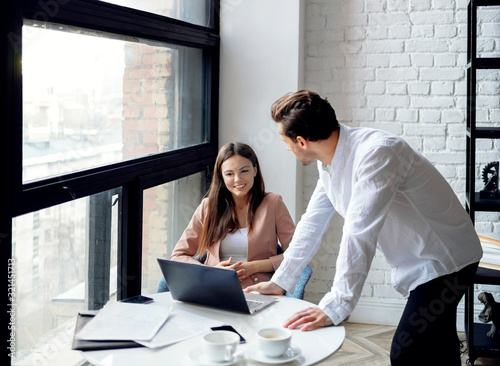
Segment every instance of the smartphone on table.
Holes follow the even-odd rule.
[[[140,304],[145,304],[153,302],[155,300],[152,298],[141,295],[137,295],[120,301],[122,302]]]

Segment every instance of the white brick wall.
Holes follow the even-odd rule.
[[[402,136],[414,147],[431,160],[450,183],[460,200],[464,202],[465,180],[465,127],[467,0],[306,0],[305,29],[305,87],[318,92],[332,103],[340,121],[351,126],[365,126],[383,129]],[[337,217],[333,220],[320,248],[311,264],[314,271],[305,298],[316,303],[331,286],[343,220]],[[360,303],[404,303],[403,299],[390,285],[389,267],[378,253],[365,285]],[[499,72],[479,71],[481,96],[478,100],[478,122],[500,125]],[[478,45],[479,54],[500,57],[500,13],[497,8],[493,11],[483,11],[479,13],[481,35]],[[499,146],[489,141],[479,141],[478,146],[478,176],[484,164],[499,158]],[[483,213],[478,215],[478,231],[500,230],[499,214]],[[305,208],[317,178],[315,165],[304,169],[304,192]],[[383,322],[396,323],[399,318],[399,313],[393,309],[394,316],[385,318]],[[480,178],[477,183],[482,188]]]

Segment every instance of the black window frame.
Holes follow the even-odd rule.
[[[10,345],[13,322],[10,315],[15,303],[11,304],[12,286],[12,222],[14,217],[117,188],[121,187],[122,193],[120,201],[122,214],[119,225],[118,276],[118,299],[140,294],[141,288],[142,224],[142,196],[144,190],[196,173],[206,171],[208,176],[215,161],[218,149],[218,106],[220,33],[219,20],[220,0],[208,0],[213,27],[204,27],[150,13],[95,0],[5,0],[0,6],[0,13],[3,35],[1,43],[2,53],[1,83],[5,97],[0,103],[2,119],[0,123],[0,221],[1,269],[2,273],[1,290],[4,295],[3,310],[5,315],[3,339]],[[205,96],[204,115],[209,124],[208,141],[195,146],[148,156],[23,184],[22,179],[22,113],[21,30],[25,19],[58,24],[132,37],[142,38],[177,45],[203,49],[203,65],[205,73]],[[11,365],[8,347],[2,364]]]

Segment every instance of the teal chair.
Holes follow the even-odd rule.
[[[300,299],[303,299],[305,291],[305,287],[307,284],[309,280],[312,275],[312,269],[308,264],[303,270],[300,277],[298,282],[295,287],[293,292],[291,293],[287,291],[285,292],[285,296],[292,297]],[[277,254],[282,254],[283,252],[281,245],[278,244]]]
[[[293,293],[291,293],[287,291],[285,292],[285,296],[292,297],[300,299],[304,299],[305,287],[309,280],[312,274],[312,268],[308,265],[307,265],[302,272],[298,282],[295,287]]]
[[[163,276],[162,276],[157,286],[157,293],[165,292],[169,292],[169,289],[165,280]]]

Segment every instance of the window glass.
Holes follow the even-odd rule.
[[[191,219],[194,212],[201,202],[205,185],[205,173],[199,173],[149,189],[144,191],[143,241],[142,294],[156,293],[158,283],[162,275],[156,258],[164,258],[168,259],[174,247]]]
[[[117,266],[118,190],[102,193],[14,218],[12,265],[14,275],[15,291],[14,306],[16,321],[16,351],[12,365],[80,365],[82,360],[80,353],[70,350],[78,311],[93,309],[99,309],[109,300],[116,300],[117,282]]]
[[[206,142],[207,136],[203,108],[204,103],[203,54],[202,50],[136,39],[118,39],[106,34],[76,30],[48,24],[30,23],[23,26],[23,57],[22,61],[23,79],[23,183],[34,181],[198,144]]]
[[[157,14],[184,21],[194,24],[203,26],[212,27],[213,20],[210,17],[210,1],[202,0],[171,0],[167,1],[163,0],[143,0],[139,1],[135,0],[104,0],[107,2]]]

